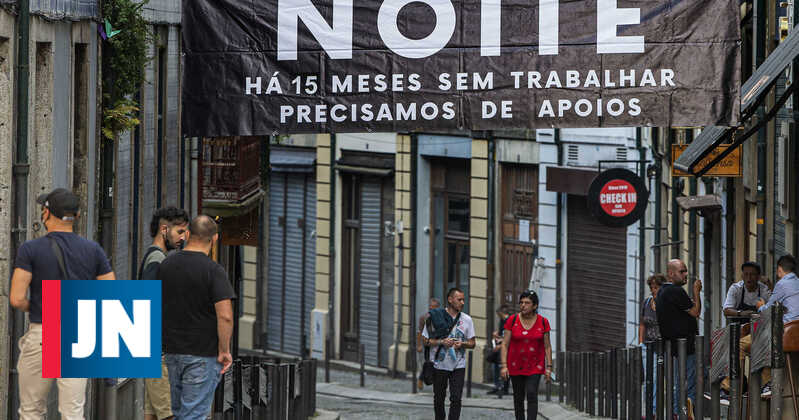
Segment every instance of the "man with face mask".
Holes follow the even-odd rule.
[[[169,251],[182,248],[188,231],[189,216],[185,210],[174,207],[159,208],[153,215],[150,226],[150,233],[153,238],[153,242],[145,254],[139,270],[139,279],[158,280],[158,270],[161,263],[166,257]],[[168,370],[162,357],[162,378],[144,378],[145,389],[144,408],[145,420],[159,420],[170,419],[174,417],[171,409],[170,386],[168,378]]]
[[[59,279],[63,281],[76,280],[114,280],[115,276],[105,253],[99,244],[81,237],[73,232],[73,223],[79,215],[80,200],[71,191],[59,188],[39,196],[36,201],[41,207],[41,220],[48,232],[46,236],[28,241],[21,245],[17,252],[9,297],[10,304],[17,309],[29,313],[30,328],[19,341],[20,354],[17,366],[19,379],[19,420],[39,420],[45,418],[47,411],[47,398],[54,381],[58,386],[58,410],[62,420],[83,420],[87,382],[86,378],[42,378],[42,280]]]

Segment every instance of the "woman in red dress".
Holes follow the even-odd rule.
[[[551,381],[552,355],[549,334],[550,329],[549,321],[537,313],[539,301],[537,294],[532,291],[524,291],[519,298],[520,313],[510,317],[504,325],[505,332],[501,352],[501,377],[506,378],[510,377],[513,386],[514,408],[516,420],[524,420],[524,400],[527,399],[527,420],[536,420],[538,410],[538,389],[541,377],[545,376],[547,382]]]

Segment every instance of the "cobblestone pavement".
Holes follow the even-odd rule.
[[[429,419],[433,418],[432,387],[426,386],[419,394],[413,395],[410,379],[396,379],[375,374],[367,374],[364,388],[359,387],[360,379],[357,372],[334,370],[330,372],[331,380],[330,384],[324,383],[324,369],[318,369],[317,407],[322,409],[339,413],[342,420],[380,419],[382,420]],[[464,398],[461,418],[465,420],[492,419],[513,419],[512,396],[507,396],[501,400],[486,394],[487,390],[475,387],[472,391],[473,398]]]

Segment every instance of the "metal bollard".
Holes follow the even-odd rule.
[[[771,328],[772,326],[771,356],[772,378],[771,382],[772,386],[772,395],[770,411],[770,418],[775,419],[781,419],[783,412],[783,392],[782,388],[784,377],[785,355],[783,351],[783,336],[784,328],[782,319],[784,310],[783,305],[777,304],[772,310]]]
[[[596,377],[597,379],[596,369],[594,369],[596,361],[596,355],[593,351],[588,354],[588,365],[586,370],[588,371],[588,414],[595,416],[596,414]]]
[[[633,359],[633,369],[634,373],[633,378],[633,385],[631,389],[631,396],[633,409],[630,418],[636,420],[641,418],[641,403],[643,394],[642,389],[642,376],[643,372],[642,363],[642,350],[639,346],[632,349]]]
[[[655,344],[655,379],[656,383],[655,410],[655,416],[656,420],[664,420],[664,391],[665,387],[664,378],[664,343],[662,339],[658,339]],[[668,419],[672,419],[670,415]]]
[[[575,405],[575,399],[574,395],[575,387],[574,375],[575,369],[573,356],[573,352],[567,352],[565,358],[566,356],[567,368],[566,366],[567,374],[567,384],[566,393],[567,405],[574,407]]]
[[[672,418],[674,413],[673,412],[674,379],[674,366],[672,346],[672,340],[665,340],[664,361],[664,375],[666,380],[666,384],[664,388],[665,395],[664,406],[666,419]]]
[[[686,395],[687,395],[686,378],[687,350],[687,339],[681,338],[677,340],[678,366],[678,384],[677,382],[679,400],[678,405],[679,410],[678,415],[679,420],[687,420]]]
[[[629,394],[628,388],[629,384],[628,379],[628,354],[627,349],[619,349],[619,358],[620,362],[618,363],[620,383],[621,385],[619,393],[620,408],[619,409],[619,416],[620,420],[625,420],[629,418],[627,409]],[[638,420],[636,419],[629,419],[632,420]]]
[[[242,392],[242,362],[240,359],[236,359],[233,363],[232,370],[233,368],[233,387],[234,405],[233,403],[234,411],[234,420],[241,420],[243,417],[243,406],[242,401],[243,397]]]
[[[762,384],[761,381],[761,370],[755,370],[752,362],[752,358],[750,356],[750,369],[748,379],[749,396],[747,400],[748,404],[748,418],[751,420],[760,420],[760,408],[762,400],[760,397],[760,392]],[[754,331],[750,332],[752,338],[754,338]]]
[[[612,417],[612,400],[613,402],[612,393],[613,386],[612,363],[612,351],[609,350],[605,352],[604,360],[605,362],[603,370],[605,379],[605,410],[604,417]]]
[[[635,412],[635,400],[633,396],[635,392],[634,388],[635,384],[635,374],[636,376],[634,365],[634,349],[627,348],[625,350],[627,362],[625,375],[626,381],[625,398],[627,406],[627,419],[632,420],[636,420],[640,419],[640,413],[636,415]]]
[[[585,382],[585,374],[584,353],[580,352],[582,353],[578,353],[578,379],[579,383],[577,389],[578,387],[577,409],[583,413],[585,406],[585,394],[584,390]]]
[[[645,414],[646,420],[654,420],[653,417],[654,410],[653,403],[654,386],[655,382],[653,377],[655,364],[654,360],[655,355],[653,342],[646,342],[646,366],[644,367],[645,373],[645,401],[644,405],[646,416]]]
[[[471,398],[472,394],[472,384],[473,352],[468,350],[467,371],[467,398]]]
[[[360,387],[364,387],[365,385],[365,344],[360,344],[360,349],[359,353],[360,359]]]
[[[594,373],[592,367],[592,360],[591,355],[593,355],[589,352],[585,355],[586,361],[585,371],[586,377],[586,407],[585,412],[592,416],[594,415],[593,398],[593,381]]]
[[[559,351],[557,355],[556,366],[556,372],[558,383],[558,400],[559,404],[564,404],[564,389],[565,385],[564,364],[563,358],[565,353]]]
[[[704,347],[705,341],[703,336],[695,336],[695,374],[696,378],[695,393],[696,397],[694,402],[694,412],[693,414],[694,418],[704,418],[704,353]]]
[[[325,358],[324,362],[325,372],[325,382],[330,384],[330,362],[331,354],[330,356],[331,350],[331,340],[328,336],[325,341]]]
[[[597,397],[598,405],[598,416],[606,416],[605,411],[605,388],[607,373],[606,375],[607,370],[605,368],[605,353],[600,351],[597,355],[597,369],[595,369],[599,372],[598,383]]]
[[[611,417],[615,419],[619,418],[619,353],[618,349],[615,349],[610,352],[612,362],[610,366],[610,375],[611,379],[610,386],[611,387],[610,391]]]
[[[730,402],[728,420],[741,420],[741,395],[740,372],[741,368],[740,363],[740,324],[736,323],[732,323],[729,327],[729,337],[730,341],[729,346],[730,368],[729,367],[730,385]]]

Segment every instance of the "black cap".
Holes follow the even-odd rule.
[[[69,190],[62,188],[56,188],[52,192],[39,195],[36,201],[39,204],[48,208],[51,213],[58,218],[64,220],[73,220],[73,217],[66,217],[69,216],[77,216],[80,206],[79,198]]]
[[[761,268],[759,264],[755,262],[750,261],[742,264],[741,269],[743,272],[744,268],[751,267],[757,270],[758,274],[761,274],[762,272]]]

